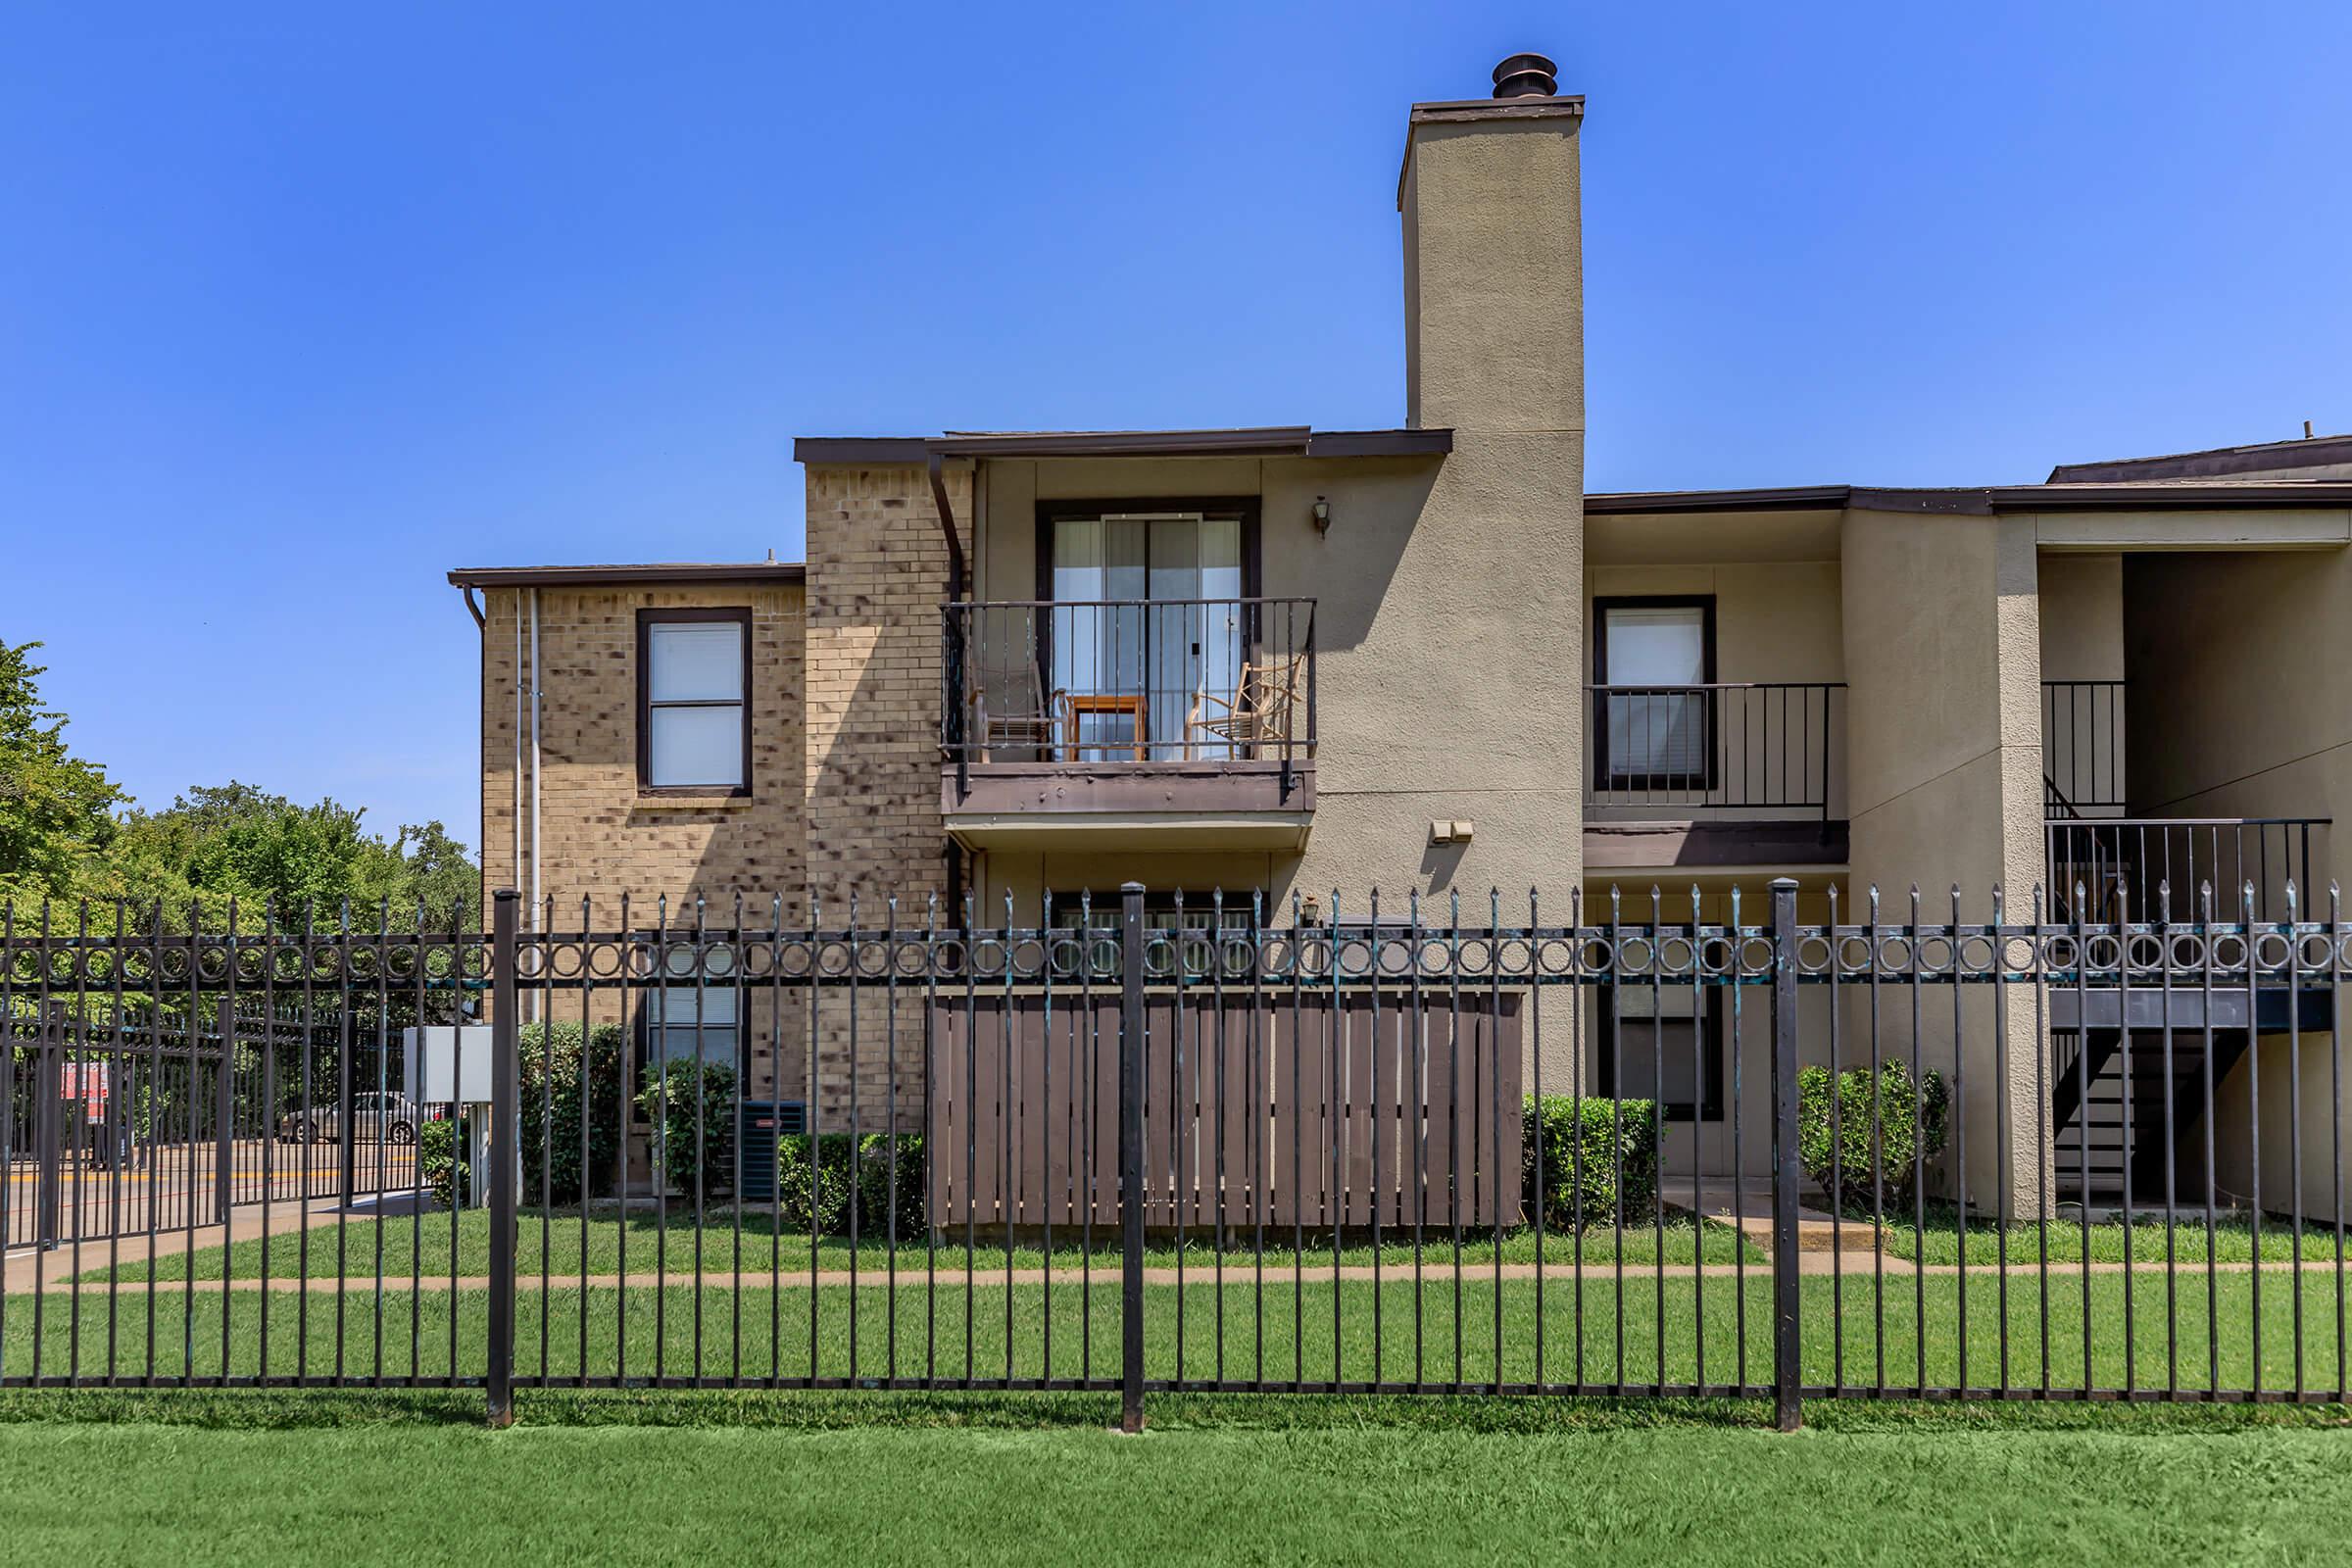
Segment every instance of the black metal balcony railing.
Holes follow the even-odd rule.
[[[958,767],[995,762],[1279,761],[1288,770],[1313,757],[1316,725],[1315,600],[1250,598],[961,603],[943,606],[945,648],[942,750]]]
[[[1643,807],[1683,812],[1722,812],[1726,808],[1830,814],[1833,748],[1842,733],[1843,683],[1718,683],[1685,686],[1595,685],[1586,687],[1585,721],[1592,760],[1584,800],[1592,808]]]
[[[2127,809],[2125,780],[2125,682],[2121,680],[2043,681],[2041,705],[2041,738],[2048,814],[2054,817],[2119,816]]]
[[[2289,919],[2285,890],[2290,882],[2297,893],[2296,918],[2324,918],[2327,891],[2315,885],[2315,873],[2324,874],[2325,818],[2053,818],[2046,822],[2049,920],[2096,923],[2144,922],[2237,921],[2249,917],[2262,921]],[[2211,886],[2212,910],[2204,908],[2202,889]]]

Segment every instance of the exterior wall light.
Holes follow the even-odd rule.
[[[1319,535],[1327,534],[1331,524],[1331,507],[1326,497],[1318,496],[1312,504],[1311,514],[1314,526]]]

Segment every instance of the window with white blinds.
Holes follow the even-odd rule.
[[[736,792],[749,788],[747,655],[749,612],[719,612],[694,618],[647,619],[642,626],[641,775],[644,786],[657,789],[702,789]]]
[[[1652,786],[1705,788],[1709,769],[1711,746],[1707,692],[1696,690],[1708,680],[1710,616],[1704,603],[1604,607],[1600,612],[1601,665],[1605,678],[1606,754],[1610,781],[1640,780]]]

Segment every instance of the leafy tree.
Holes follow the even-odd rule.
[[[160,905],[167,926],[180,928],[193,918],[218,928],[235,906],[239,925],[257,929],[272,909],[281,924],[299,924],[312,909],[322,926],[339,920],[347,906],[354,924],[371,926],[386,913],[396,927],[413,926],[420,903],[435,926],[478,921],[478,873],[466,851],[438,820],[403,826],[389,839],[366,830],[363,811],[326,798],[308,807],[242,781],[192,788],[161,811],[136,808],[97,763],[71,756],[63,737],[67,717],[41,705],[35,680],[45,669],[30,659],[39,642],[0,645],[0,903],[35,907],[43,900],[91,899],[94,929],[112,929],[103,906],[120,898],[140,930]]]
[[[160,812],[131,811],[123,817],[111,866],[120,892],[139,906],[161,902],[169,920],[194,907],[208,923],[225,919],[233,901],[241,923],[257,923],[271,909],[281,923],[300,922],[310,910],[323,924],[338,920],[347,906],[354,923],[374,924],[388,903],[395,925],[411,924],[420,900],[436,924],[450,919],[453,909],[473,905],[478,878],[464,850],[438,821],[402,828],[390,842],[365,831],[363,811],[326,799],[309,807],[233,780],[226,785],[193,788]]]
[[[44,897],[65,898],[83,889],[93,858],[106,851],[118,832],[111,808],[124,797],[99,764],[73,757],[64,742],[65,715],[42,707],[35,680],[47,668],[30,662],[38,641],[13,646],[0,642],[0,902],[33,903]]]

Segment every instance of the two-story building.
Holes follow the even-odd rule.
[[[1490,98],[1412,106],[1395,193],[1403,249],[1404,400],[1396,427],[808,435],[795,443],[808,479],[806,563],[467,568],[453,572],[481,625],[483,877],[610,924],[666,894],[668,918],[806,919],[942,922],[1065,923],[1126,880],[1266,911],[1383,915],[1485,923],[1496,888],[1507,919],[1566,923],[1572,891],[1599,920],[1620,889],[1626,920],[1689,920],[1693,887],[1708,921],[1782,873],[1799,878],[1803,918],[1866,919],[1871,886],[1900,921],[1915,884],[1937,920],[1957,884],[1980,920],[1997,884],[2015,921],[2078,908],[2151,907],[2162,877],[2181,914],[2196,882],[2253,883],[2264,913],[2331,875],[2327,830],[2352,794],[2352,438],[2055,468],[2045,483],[1926,490],[1846,486],[1630,494],[1587,493],[1579,168],[1583,99],[1559,94],[1541,57],[1515,57]],[[644,1032],[742,1054],[755,1084],[805,1081],[808,1028],[666,1011]],[[1670,1053],[1677,1135],[1697,1164],[1730,1169],[1724,1052]],[[2098,1056],[2104,1089],[2058,1119],[2120,1178],[2120,1081]],[[895,1063],[823,1045],[818,1076],[883,1095]],[[1596,1074],[1581,1046],[1553,1032],[1549,1082]],[[2103,1048],[2094,1016],[2047,1020],[2062,1050]],[[1722,1019],[1648,1020],[1647,1037],[1721,1040]],[[1971,1100],[2026,1093],[2016,1065],[1971,1076]],[[2018,1064],[2045,1050],[2027,1017],[2011,1021]]]

